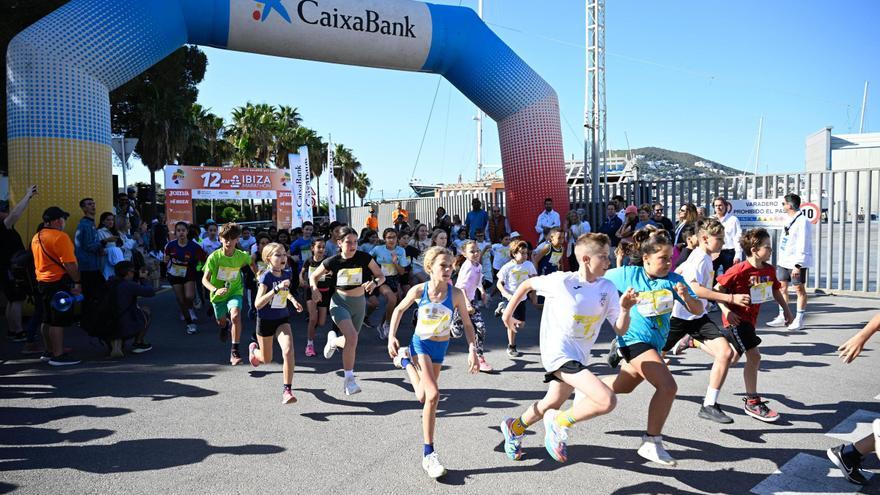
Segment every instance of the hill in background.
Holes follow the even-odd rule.
[[[691,178],[711,178],[745,174],[746,172],[732,167],[726,166],[708,159],[688,153],[674,151],[656,147],[645,147],[631,150],[632,154],[637,160],[639,179],[644,180],[657,180]],[[612,156],[623,156],[627,155],[627,150],[613,150],[608,152]]]

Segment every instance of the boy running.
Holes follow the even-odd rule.
[[[525,241],[517,240],[510,244],[510,254],[513,258],[502,266],[497,275],[498,280],[496,286],[503,298],[495,312],[495,316],[500,316],[512,299],[519,286],[530,278],[538,275],[533,263],[527,260],[528,256],[528,246]],[[508,329],[508,342],[507,355],[512,358],[522,356],[516,346],[516,333]],[[513,318],[521,322],[525,322],[526,304],[524,300],[514,307]],[[529,293],[533,303],[537,303],[534,293]]]

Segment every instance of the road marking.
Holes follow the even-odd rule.
[[[860,487],[845,480],[840,470],[831,463],[827,458],[800,453],[793,458],[757,485],[750,492],[757,495],[792,495],[802,493],[830,495],[835,494],[850,494],[857,493]],[[872,474],[864,471],[867,477]]]
[[[880,418],[880,413],[869,411],[859,409],[843,421],[830,430],[825,435],[842,440],[847,443],[854,442],[871,434],[871,424],[875,419]]]

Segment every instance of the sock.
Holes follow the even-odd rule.
[[[526,425],[522,419],[522,417],[518,417],[518,418],[514,420],[511,424],[511,430],[514,435],[519,436],[524,434],[526,430],[528,425]]]
[[[344,370],[344,376],[346,379],[349,378],[353,378],[354,376],[353,370]]]
[[[797,316],[802,317],[805,315],[805,310],[798,309],[797,312]]]
[[[291,388],[291,384],[283,384],[283,390],[285,390],[290,391],[292,387]]]
[[[231,345],[231,349],[234,351],[238,352],[239,350],[239,343],[237,342],[233,342]]]
[[[662,435],[654,436],[649,435],[646,431],[645,436],[645,441],[658,443],[662,441]]]
[[[425,457],[433,453],[434,452],[434,448],[433,444],[424,444],[424,447],[423,454]]]
[[[710,386],[708,386],[703,405],[706,406],[711,406],[716,404],[719,393],[719,389],[714,389]]]
[[[784,316],[785,311],[784,311],[783,307],[780,306],[779,310],[779,314],[780,316]]]
[[[403,369],[405,369],[410,365],[412,364],[411,360],[408,358],[402,358],[401,361],[401,365]]]
[[[314,343],[312,339],[308,339],[307,341],[307,345],[314,345]]]
[[[508,345],[508,349],[511,349],[516,350],[516,345],[514,344],[512,345]]]
[[[556,419],[556,424],[562,427],[566,427],[567,428],[573,426],[577,422],[573,418],[573,407],[565,411],[561,411],[557,414]]]
[[[841,452],[841,455],[846,463],[851,466],[860,464],[862,456],[855,448],[854,444],[850,443],[850,444],[845,445]]]

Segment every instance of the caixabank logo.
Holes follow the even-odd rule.
[[[292,23],[292,22],[287,10],[282,3],[282,0],[264,0],[255,2],[255,9],[252,13],[252,18],[256,21],[265,22],[272,12],[275,12],[288,23]]]

